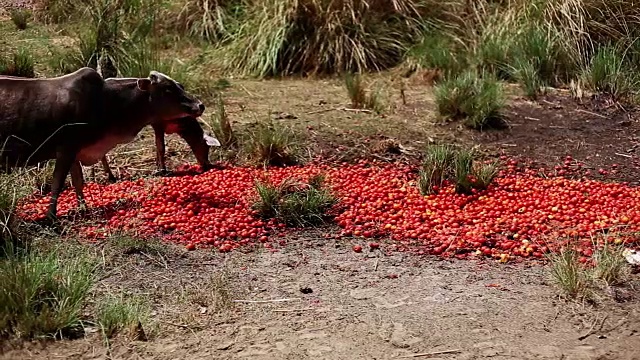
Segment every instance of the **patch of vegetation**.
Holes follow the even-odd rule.
[[[449,145],[434,145],[429,147],[428,147],[421,171],[420,170],[418,185],[421,192],[424,195],[430,194],[438,190],[450,176],[452,173],[452,164],[456,153],[454,148]]]
[[[586,295],[590,289],[589,277],[587,273],[580,263],[578,253],[572,250],[568,249],[559,252],[550,256],[551,262],[551,275],[554,282],[564,294],[574,299],[579,296]]]
[[[106,338],[110,338],[123,331],[128,330],[132,336],[141,337],[140,332],[143,332],[142,325],[148,323],[150,315],[150,308],[148,304],[139,297],[122,294],[118,296],[109,296],[98,305],[96,316],[96,320],[100,327],[103,334]]]
[[[476,129],[481,129],[488,126],[499,126],[504,118],[502,112],[505,105],[505,95],[501,84],[492,76],[488,74],[481,75],[474,71],[467,71],[460,75],[447,79],[436,85],[434,92],[438,112],[441,117],[452,120],[463,119],[466,126]]]
[[[571,298],[594,300],[602,290],[612,286],[623,286],[629,279],[630,267],[624,256],[624,246],[611,244],[606,238],[603,245],[596,246],[590,262],[583,258],[573,249],[563,249],[559,253],[550,255],[551,267],[551,275],[554,282],[564,295]]]
[[[338,201],[324,185],[324,175],[319,175],[310,179],[307,184],[297,182],[290,179],[284,181],[279,185],[275,185],[268,182],[256,182],[256,190],[258,194],[258,200],[253,204],[252,209],[265,219],[276,218],[288,225],[298,227],[317,226],[325,223],[329,217],[329,212]]]
[[[210,123],[210,125],[216,137],[219,141],[222,148],[227,149],[235,146],[238,144],[238,140],[234,133],[227,115],[223,99],[221,95],[216,98],[216,110]]]
[[[15,8],[10,11],[10,17],[12,21],[18,30],[25,30],[31,17],[31,12],[25,9]]]
[[[640,89],[640,76],[638,76],[638,69],[633,69],[627,62],[622,51],[618,47],[609,45],[597,49],[589,64],[585,70],[583,77],[587,85],[593,90],[611,95],[615,99],[624,99]]]
[[[20,49],[9,56],[0,56],[0,75],[12,76],[28,78],[35,78],[35,67],[34,60],[31,54],[24,49]]]
[[[593,258],[595,265],[592,271],[593,278],[601,282],[606,286],[610,286],[621,285],[628,281],[630,273],[630,267],[624,256],[624,246],[614,245],[606,241],[603,246],[604,247],[595,250],[593,254]]]
[[[88,255],[79,253],[72,257],[62,257],[55,251],[45,253],[33,251],[25,253],[8,245],[5,249],[5,257],[0,260],[0,336],[7,337],[14,336],[22,338],[54,337],[58,338],[82,334],[81,310],[88,296],[89,291],[95,280],[94,275],[95,263]]]
[[[424,2],[415,0],[400,0],[391,2],[383,0],[348,0],[339,2],[320,0],[265,0],[247,5],[240,27],[227,47],[223,50],[226,55],[225,68],[257,76],[287,75],[291,74],[359,72],[388,68],[399,63],[407,50],[419,36],[423,29],[422,13]]]
[[[424,34],[420,42],[411,48],[407,55],[407,61],[412,69],[419,68],[440,71],[445,78],[456,75],[469,66],[468,61],[469,57],[467,53],[468,50],[455,43],[451,37],[436,29],[431,29]]]
[[[383,112],[385,108],[385,102],[383,98],[382,88],[379,87],[371,93],[367,93],[360,75],[348,73],[345,77],[345,84],[351,103],[351,107],[355,109],[367,109],[372,110],[379,114]]]
[[[476,164],[474,161],[476,156],[473,151],[462,149],[457,149],[449,145],[433,145],[428,147],[418,179],[418,187],[422,195],[428,195],[438,191],[443,186],[448,182],[454,183],[456,192],[461,193],[471,193],[473,189],[482,190],[487,188],[499,173],[497,163],[486,163]]]
[[[108,240],[108,244],[124,254],[131,254],[142,253],[157,256],[167,255],[167,247],[159,241],[142,239],[137,238],[125,235],[113,235]]]
[[[186,34],[192,37],[203,39],[215,43],[221,42],[230,38],[237,31],[240,26],[239,19],[246,5],[243,0],[186,0],[181,6],[180,11],[174,19],[173,27],[177,29],[179,33]]]
[[[292,165],[297,163],[295,146],[294,144],[295,140],[294,133],[288,128],[272,121],[266,121],[257,123],[257,129],[251,134],[249,142],[249,157],[253,160],[265,166],[271,165],[274,166],[283,166]]]

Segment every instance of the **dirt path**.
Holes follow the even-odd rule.
[[[183,253],[178,250],[159,259],[145,255],[129,255],[100,283],[98,291],[122,290],[144,295],[153,305],[152,319],[158,326],[149,342],[117,340],[111,346],[111,359],[395,359],[414,354],[454,350],[451,354],[433,355],[430,359],[640,359],[640,309],[636,300],[593,307],[566,303],[558,299],[554,289],[547,284],[547,272],[545,267],[475,262],[444,261],[401,254],[385,256],[376,252],[358,254],[351,252],[349,244],[296,238],[279,253],[260,252],[247,255],[236,253],[225,256],[201,251]],[[48,345],[28,344],[22,349],[5,352],[0,359],[107,359],[107,350],[95,333],[81,340],[57,342]],[[220,272],[224,262],[232,283],[226,290],[233,299],[258,300],[287,299],[291,301],[256,303],[236,303],[235,309],[215,313],[205,295],[222,290],[210,287],[209,277]],[[593,333],[584,340],[579,339],[591,329]]]

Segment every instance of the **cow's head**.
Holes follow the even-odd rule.
[[[215,146],[220,146],[220,142],[214,136],[203,129],[198,119],[191,117],[185,117],[177,120],[178,126],[178,135],[184,139],[192,150],[198,162],[205,170],[211,168],[208,156],[210,147]]]
[[[153,107],[158,117],[162,120],[169,120],[188,116],[197,117],[202,115],[205,109],[204,104],[194,96],[186,92],[182,85],[168,76],[156,71],[151,71],[148,78],[141,78],[137,80],[137,85],[140,90],[150,93],[150,98]]]

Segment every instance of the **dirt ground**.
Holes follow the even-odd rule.
[[[236,253],[225,255],[201,251],[187,252],[171,247],[167,254],[142,253],[118,256],[112,259],[118,265],[100,281],[97,292],[124,290],[143,295],[152,302],[152,324],[147,329],[149,341],[132,341],[123,336],[112,341],[109,351],[94,329],[89,328],[85,339],[48,343],[29,343],[11,351],[7,346],[0,359],[369,359],[426,358],[435,359],[640,359],[640,309],[637,298],[625,296],[617,302],[605,301],[596,306],[562,301],[548,282],[548,271],[543,267],[468,261],[444,261],[401,254],[386,256],[379,251],[354,254],[348,243],[322,239],[320,232],[288,239],[289,244],[279,252]],[[229,282],[226,287],[212,286],[211,276],[223,272]],[[234,307],[216,307],[210,299],[215,296],[227,298]],[[231,303],[231,299],[254,301]]]

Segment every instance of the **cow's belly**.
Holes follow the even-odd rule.
[[[131,142],[136,136],[108,135],[95,142],[94,144],[82,148],[78,153],[76,159],[82,163],[82,165],[87,166],[93,165],[97,163],[110,151],[117,145]]]

